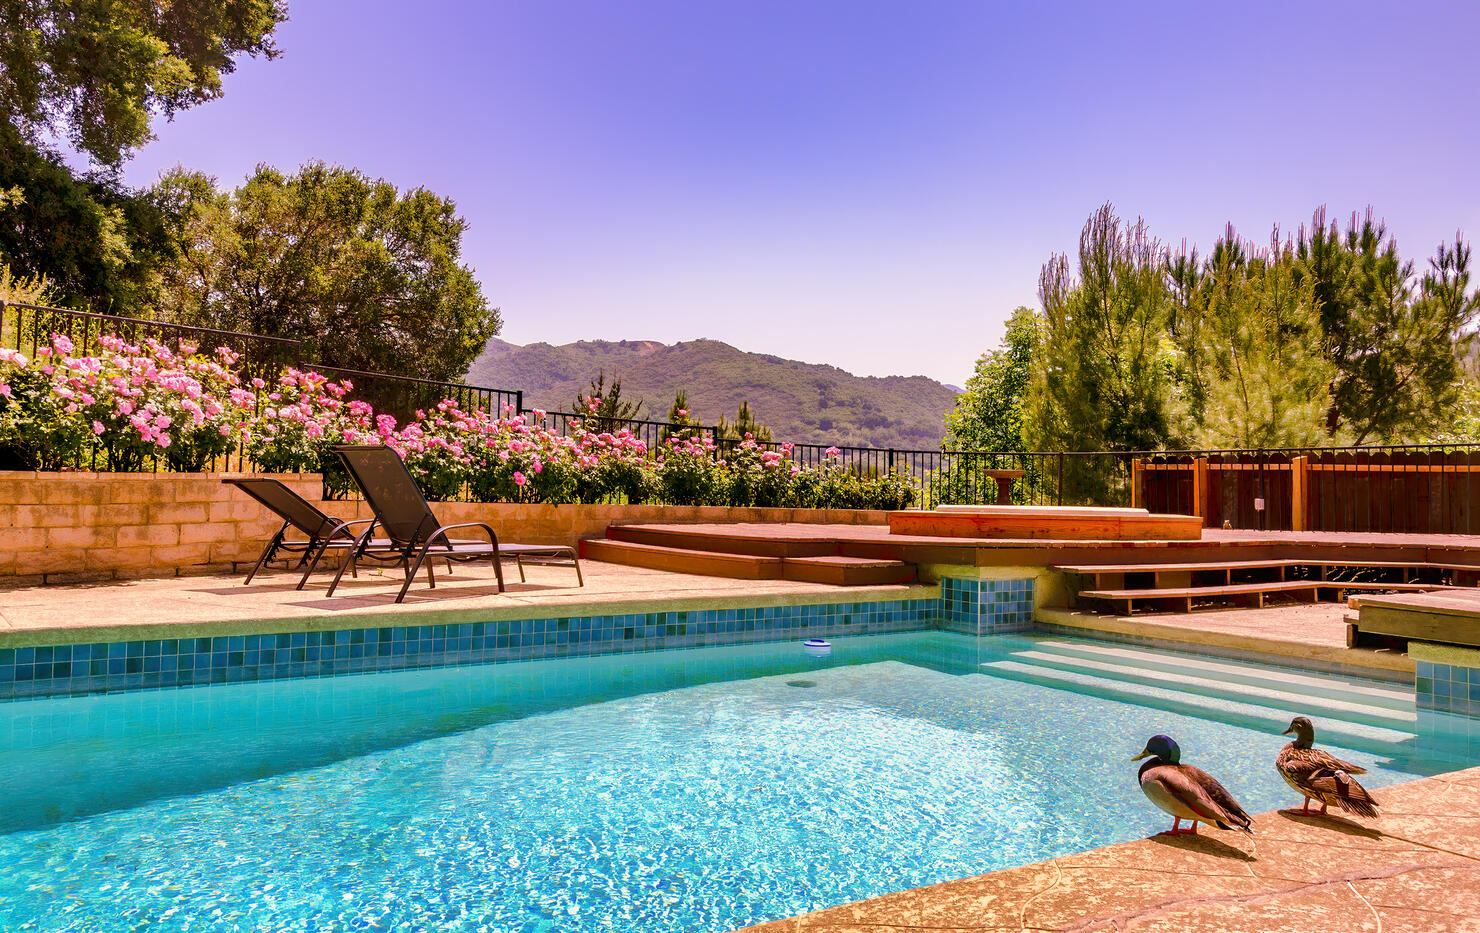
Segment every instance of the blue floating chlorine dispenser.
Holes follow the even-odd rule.
[[[824,639],[818,638],[812,638],[803,642],[803,648],[805,653],[812,657],[825,657],[829,656],[832,650],[832,646],[830,642]]]

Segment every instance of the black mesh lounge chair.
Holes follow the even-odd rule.
[[[584,585],[577,553],[571,546],[500,543],[492,527],[481,522],[441,525],[399,455],[388,447],[377,445],[340,445],[333,447],[376,515],[375,525],[362,532],[327,592],[332,596],[346,568],[353,570],[358,560],[365,558],[402,565],[406,576],[395,602],[402,602],[420,567],[426,566],[429,586],[436,587],[431,560],[466,561],[489,560],[495,568],[499,592],[505,591],[501,559],[516,559],[523,581],[525,561],[573,566],[580,586]],[[472,540],[450,537],[449,532],[463,529],[480,529],[487,540]],[[377,532],[386,539],[378,542],[370,537]]]
[[[350,550],[357,542],[357,536],[352,527],[373,524],[372,519],[345,522],[325,513],[279,480],[260,478],[223,479],[223,484],[235,486],[283,519],[283,524],[268,543],[244,581],[248,585],[266,563],[277,558],[279,554],[299,555],[298,566],[308,565],[295,588],[302,589],[323,554],[330,550]],[[289,529],[295,529],[304,536],[304,540],[288,539]]]

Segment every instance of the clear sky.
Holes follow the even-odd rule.
[[[833,364],[863,375],[923,374],[961,385],[1013,306],[1036,303],[1036,275],[1051,252],[1072,250],[1085,217],[1106,199],[1166,240],[1210,244],[1230,220],[1244,236],[1264,240],[1274,222],[1291,231],[1322,203],[1339,215],[1372,204],[1420,265],[1444,237],[1480,229],[1480,90],[1475,63],[1480,4],[1401,2],[1164,3],[811,0],[420,2],[292,0],[277,62],[247,61],[226,82],[224,98],[180,115],[127,165],[127,180],[141,186],[177,162],[237,184],[259,161],[289,168],[316,157],[453,197],[470,225],[463,248],[513,342],[714,337],[750,350]]]

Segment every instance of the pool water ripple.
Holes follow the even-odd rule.
[[[95,714],[106,738],[58,725],[76,748],[123,763],[93,809],[58,789],[55,820],[21,817],[0,840],[0,929],[45,931],[199,930],[372,931],[715,931],[1146,835],[1165,821],[1140,795],[1129,758],[1154,731],[1177,735],[1187,756],[1223,778],[1252,812],[1292,802],[1271,764],[1281,736],[1033,685],[885,659],[943,645],[969,653],[974,640],[956,636],[881,636],[841,648],[826,665],[798,660],[782,646],[733,649],[772,658],[740,680],[715,680],[713,664],[734,665],[734,656],[689,651],[694,686],[669,677],[658,692],[640,692],[644,660],[566,662],[567,699],[527,706],[509,698],[529,684],[488,685],[520,665],[399,675],[376,688],[414,693],[420,700],[370,700],[373,677],[348,686],[274,685],[272,697],[240,691],[238,716],[224,721],[216,708],[192,727],[168,706],[194,692],[58,701]],[[163,760],[179,770],[181,791],[171,795],[167,773],[108,807],[109,788],[147,764],[159,732],[215,736],[202,750],[215,760],[192,769],[177,749]],[[43,703],[14,705],[4,765],[23,765],[28,747],[56,765],[56,744],[36,740]],[[1380,786],[1414,774],[1375,767],[1370,784]],[[21,795],[26,807],[46,807],[46,794],[32,782]],[[234,755],[258,777],[229,783]],[[330,689],[349,692],[333,702],[313,693]],[[379,719],[387,710],[401,710],[399,726]],[[801,671],[814,687],[787,687]],[[373,742],[375,731],[391,730],[393,741]],[[328,718],[302,718],[311,707]]]

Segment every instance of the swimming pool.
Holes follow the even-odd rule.
[[[1250,728],[1247,707],[1212,696],[1201,716],[1100,695],[1086,683],[1051,686],[1012,666],[1067,640],[926,632],[841,639],[823,660],[788,642],[0,704],[0,928],[8,930],[277,930],[716,931],[1147,835],[1167,822],[1141,796],[1129,758],[1156,731],[1175,735],[1187,758],[1220,776],[1253,813],[1293,802],[1271,761],[1285,739],[1267,728]],[[1327,745],[1371,766],[1370,787],[1474,763],[1453,748],[1415,741],[1392,689],[1342,678],[1329,679],[1354,710],[1388,708],[1393,715],[1374,725],[1354,716],[1341,733],[1359,748]],[[1270,669],[1227,664],[1229,673],[1257,683]]]

